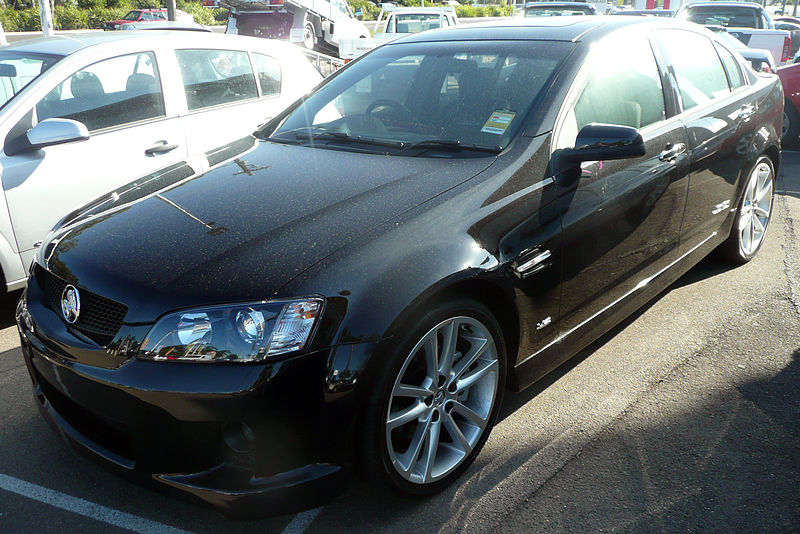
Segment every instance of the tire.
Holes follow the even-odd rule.
[[[743,193],[737,209],[730,235],[718,250],[724,258],[735,263],[744,264],[753,259],[760,249],[766,236],[773,209],[775,177],[774,168],[771,160],[767,156],[761,155],[747,175]]]
[[[310,23],[306,23],[303,34],[303,45],[306,49],[310,50],[314,50],[317,44],[317,40],[313,25]]]
[[[387,352],[374,357],[381,358],[372,377],[362,428],[361,442],[364,473],[397,491],[412,496],[429,495],[440,491],[453,482],[471,463],[481,450],[498,416],[505,384],[506,366],[505,344],[500,327],[488,309],[476,301],[459,299],[432,305],[407,323],[404,331],[392,338]],[[449,352],[447,340],[455,332],[455,350]],[[427,355],[435,352],[437,356],[433,365]],[[473,363],[464,366],[468,357]]]
[[[782,145],[785,147],[796,147],[800,142],[800,115],[795,107],[790,101],[786,100],[784,107],[783,125],[782,132]]]

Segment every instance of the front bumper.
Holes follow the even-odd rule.
[[[357,410],[353,396],[333,387],[329,380],[332,349],[322,350],[272,364],[252,365],[155,362],[130,359],[117,366],[102,367],[86,364],[101,359],[106,349],[87,350],[77,338],[72,347],[65,325],[56,314],[33,298],[26,302],[29,321],[18,321],[22,350],[41,414],[73,449],[138,482],[210,504],[232,518],[245,518],[284,514],[314,507],[352,490],[351,441]]]

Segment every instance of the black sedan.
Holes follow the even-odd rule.
[[[659,293],[713,249],[740,264],[754,258],[765,238],[771,214],[784,99],[778,77],[756,75],[737,54],[701,27],[681,21],[614,17],[563,18],[484,27],[471,26],[414,35],[386,44],[346,67],[251,137],[207,154],[211,170],[198,175],[189,163],[165,169],[68,216],[41,247],[17,313],[23,351],[41,413],[74,448],[134,478],[205,501],[234,516],[280,513],[317,504],[347,489],[358,471],[407,494],[429,494],[455,481],[478,455],[497,417],[505,388],[522,389],[545,375]]]

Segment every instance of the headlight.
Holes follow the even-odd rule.
[[[166,315],[153,326],[140,349],[138,358],[162,361],[203,361],[254,362],[266,360],[275,356],[301,350],[305,347],[316,321],[322,310],[322,299],[308,299],[285,301],[274,301],[209,307],[182,311]]]

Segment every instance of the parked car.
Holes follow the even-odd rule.
[[[783,146],[786,147],[796,148],[800,142],[800,64],[795,63],[778,68],[777,73],[781,81],[783,87],[785,98],[782,134],[783,136]]]
[[[120,19],[106,22],[103,27],[106,30],[118,30],[124,24],[129,23],[151,21],[168,20],[168,14],[166,9],[136,9],[130,11]]]
[[[0,197],[0,262],[5,290],[20,289],[25,283],[27,270],[40,242],[62,216],[98,196],[160,168],[190,160],[200,170],[209,151],[250,133],[321,81],[321,77],[294,44],[250,38],[235,37],[196,32],[140,32],[119,32],[21,41],[0,49],[0,137],[4,142],[1,158],[3,193]]]
[[[589,3],[579,2],[538,2],[529,2],[525,4],[523,16],[528,17],[576,16],[593,15],[598,15],[600,14],[595,5]]]
[[[790,22],[776,21],[775,24],[775,29],[788,31],[791,36],[791,55],[793,58],[800,48],[800,24]]]
[[[174,170],[67,217],[41,248],[17,312],[22,349],[41,412],[77,450],[141,480],[209,502],[231,516],[281,513],[316,504],[348,488],[355,468],[400,492],[425,496],[453,483],[476,458],[497,419],[506,387],[519,390],[545,375],[657,295],[715,248],[738,264],[752,260],[763,244],[771,217],[775,174],[779,166],[783,94],[777,77],[757,76],[733,51],[700,26],[667,18],[570,17],[459,27],[416,34],[392,41],[350,64],[262,128],[244,153],[227,152],[226,160],[199,177]]]
[[[792,39],[789,32],[775,28],[773,21],[761,5],[750,2],[696,2],[682,6],[676,14],[676,18],[682,19],[708,26],[712,25],[725,27],[729,33],[751,48],[769,50],[779,65],[789,62],[791,58]]]

